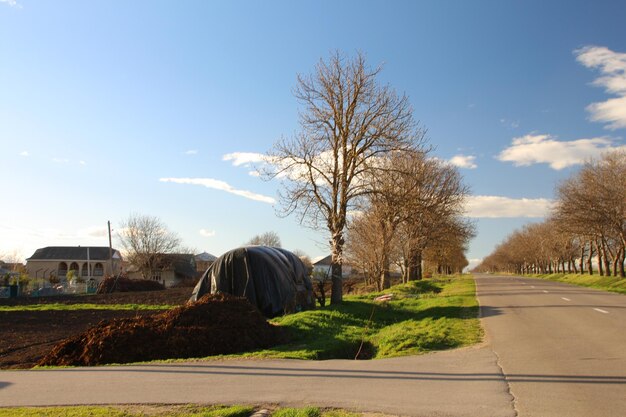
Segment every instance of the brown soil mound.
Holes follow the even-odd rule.
[[[166,288],[162,284],[156,281],[148,280],[139,280],[122,277],[108,277],[100,283],[97,289],[97,294],[116,292],[154,291],[163,290]]]
[[[164,359],[201,357],[220,354],[229,354],[270,347],[285,341],[282,330],[268,323],[258,310],[245,299],[223,294],[208,294],[195,303],[190,303],[153,316],[108,320],[104,320],[80,335],[67,339],[58,345],[37,364],[43,366],[88,366],[115,363],[124,363]]]

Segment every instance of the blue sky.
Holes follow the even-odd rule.
[[[111,219],[114,229],[132,212],[159,217],[191,247],[218,255],[267,230],[277,231],[287,249],[301,249],[314,258],[327,253],[325,232],[300,227],[295,217],[279,218],[271,203],[279,186],[250,175],[253,166],[245,162],[270,149],[274,142],[297,131],[298,104],[292,94],[298,73],[309,74],[318,60],[335,50],[365,53],[371,65],[385,64],[380,80],[409,96],[416,116],[426,128],[436,157],[457,163],[474,196],[467,213],[477,221],[478,235],[471,243],[468,258],[480,259],[515,228],[546,215],[557,182],[570,175],[585,158],[622,145],[626,119],[626,3],[622,1],[521,1],[339,1],[184,1],[60,1],[0,0],[0,139],[3,161],[0,167],[3,201],[0,210],[0,253],[18,251],[26,258],[38,247],[53,245],[106,245],[105,222]]]

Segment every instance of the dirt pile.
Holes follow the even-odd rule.
[[[239,298],[224,294],[216,294],[203,296],[199,301],[175,308],[166,312],[151,316],[109,320],[104,320],[80,335],[65,340],[58,345],[37,364],[44,366],[87,366],[117,363],[125,363],[161,359],[203,357],[213,355],[235,353],[270,347],[286,341],[281,329],[268,323],[258,310],[244,298]]]
[[[164,290],[165,288],[162,284],[156,281],[148,280],[131,279],[123,277],[107,277],[98,285],[97,292],[99,294],[118,292],[127,292],[150,291]]]

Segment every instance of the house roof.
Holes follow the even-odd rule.
[[[102,260],[109,260],[109,247],[83,247],[79,246],[75,247],[53,246],[37,249],[35,252],[28,260],[87,260],[95,261]],[[113,258],[120,257],[119,253],[120,252],[113,248]]]
[[[194,256],[197,261],[208,262],[212,262],[216,260],[218,258],[210,253],[204,252]]]
[[[312,264],[315,266],[330,266],[331,264],[331,259],[332,261],[331,255],[329,255],[321,259],[314,263]]]

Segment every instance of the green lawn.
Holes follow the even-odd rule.
[[[258,408],[250,406],[209,406],[187,405],[159,405],[147,406],[136,405],[132,406],[77,406],[0,408],[0,417],[247,417],[254,413]],[[362,413],[355,413],[334,409],[326,410],[313,407],[303,408],[279,408],[272,411],[272,417],[361,417]]]
[[[380,358],[415,354],[470,345],[479,342],[483,336],[478,317],[478,306],[475,296],[475,285],[473,279],[467,276],[458,276],[454,278],[436,278],[399,285],[385,291],[361,296],[346,296],[342,304],[275,318],[272,323],[285,327],[291,335],[291,343],[266,350],[237,355],[247,357],[313,359],[354,358],[360,348],[365,357]],[[389,293],[395,294],[392,301],[383,303],[372,301],[376,296]]]
[[[584,274],[534,274],[526,276],[537,278],[567,283],[575,285],[599,289],[601,290],[619,293],[626,294],[626,279],[619,277],[612,277],[600,276],[596,274],[592,275]]]
[[[81,304],[74,304],[53,303],[49,304],[18,305],[12,306],[0,306],[0,311],[40,311],[63,310],[67,311],[74,310],[167,310],[177,306],[171,305],[156,305],[134,304],[91,304],[87,303]]]

